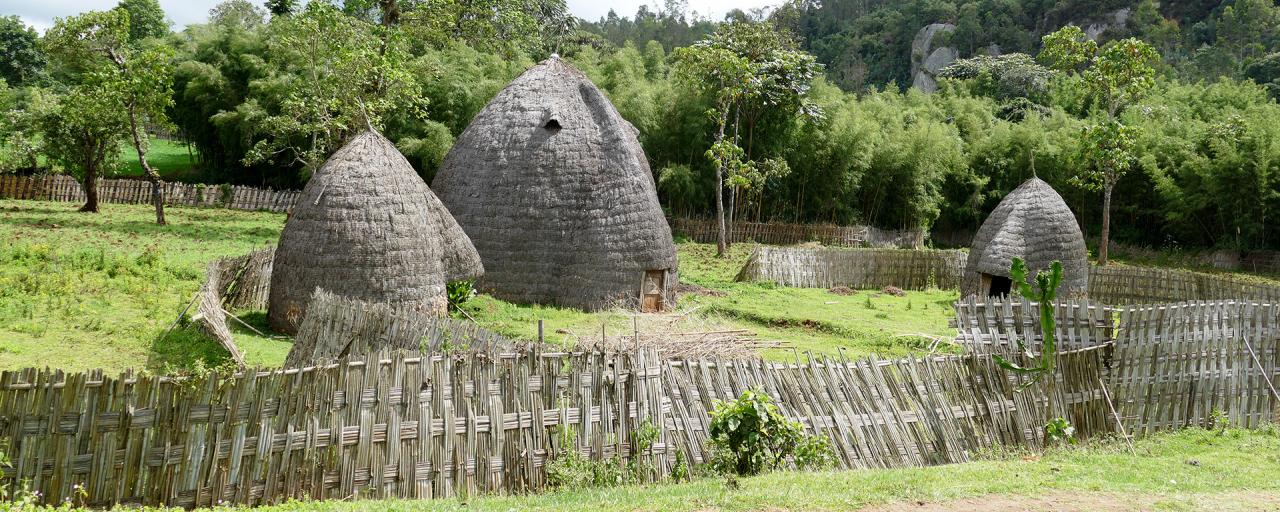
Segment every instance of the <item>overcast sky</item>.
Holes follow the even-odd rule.
[[[64,17],[86,11],[107,9],[117,4],[117,0],[0,0],[0,15],[18,15],[26,22],[41,31],[51,26],[54,17]],[[569,9],[575,15],[586,20],[595,21],[602,17],[612,8],[621,16],[632,16],[640,5],[648,3],[654,11],[659,2],[642,0],[568,0]],[[221,0],[159,0],[175,30],[179,30],[186,25],[205,21],[209,10]],[[728,11],[734,8],[748,9],[778,3],[782,0],[688,0],[688,11],[718,20]],[[254,1],[260,5],[263,1]]]

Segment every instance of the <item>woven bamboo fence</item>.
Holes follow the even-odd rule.
[[[243,256],[216,259],[207,266],[206,278],[195,298],[197,313],[194,318],[204,331],[226,348],[235,362],[243,369],[246,365],[244,359],[235,343],[228,325],[228,316],[233,309],[266,309],[268,301],[271,271],[275,250],[275,246],[257,250]]]
[[[740,391],[757,385],[778,398],[782,409],[814,432],[830,436],[841,467],[883,467],[965,461],[974,450],[998,445],[1042,443],[1045,393],[1041,386],[1016,394],[1014,378],[980,355],[897,361],[813,361],[802,364],[726,361],[664,361],[649,349],[629,353],[381,354],[298,370],[255,371],[184,378],[27,370],[0,373],[0,434],[8,443],[13,465],[3,486],[24,482],[52,504],[72,495],[72,485],[85,484],[91,505],[152,504],[191,507],[223,502],[250,505],[277,503],[289,499],[422,498],[491,492],[521,492],[546,486],[545,463],[556,454],[572,449],[596,460],[643,458],[655,476],[668,474],[679,452],[691,461],[705,461],[708,412],[716,399],[736,397]],[[1109,430],[1099,382],[1103,349],[1065,355],[1057,394],[1058,414],[1069,416],[1084,437]],[[657,439],[644,454],[633,449],[634,434],[646,423],[658,427]]]
[[[321,361],[385,350],[414,350],[432,353],[477,351],[482,352],[510,351],[523,344],[479,327],[475,322],[458,320],[385,304],[376,304],[340,297],[319,288],[308,303],[307,309],[284,367],[299,367]]]
[[[1019,339],[1030,349],[1038,348],[1043,340],[1038,304],[1021,297],[979,299],[975,296],[968,296],[956,302],[953,326],[957,328],[957,342],[971,352],[988,353],[1001,353],[1016,347]],[[1061,350],[1075,350],[1097,346],[1114,341],[1114,311],[1102,304],[1083,299],[1074,299],[1054,303],[1055,339]]]
[[[895,360],[809,360],[802,364],[782,364],[758,360],[702,361],[669,361],[662,378],[672,404],[667,436],[673,449],[685,450],[686,461],[705,462],[711,455],[707,448],[708,413],[717,400],[731,400],[747,389],[758,388],[775,398],[785,415],[800,420],[811,432],[825,434],[833,443],[839,468],[922,466],[967,461],[975,451],[1001,446],[1042,446],[1044,425],[1049,417],[1067,417],[1084,437],[1111,432],[1113,423],[1100,387],[1103,348],[1063,354],[1053,397],[1054,414],[1047,413],[1048,386],[1043,382],[1016,393],[1018,381],[986,356],[956,356]]]
[[[1177,269],[1123,266],[1094,267],[1090,269],[1088,294],[1092,299],[1109,304],[1152,304],[1202,300],[1255,300],[1269,302],[1280,302],[1280,286],[1228,276]]]
[[[266,189],[246,186],[189,184],[165,182],[163,188],[166,205],[210,207],[220,207],[244,210],[289,211],[300,195],[299,191]],[[74,178],[64,175],[29,176],[0,175],[0,198],[16,199],[81,202],[86,200],[82,187]],[[99,201],[105,203],[138,204],[151,204],[151,183],[146,181],[133,179],[99,179],[98,184]]]
[[[341,364],[286,371],[249,371],[231,376],[176,378],[126,374],[116,379],[97,372],[69,374],[31,370],[0,373],[0,429],[8,443],[13,467],[6,471],[9,486],[24,481],[50,504],[72,496],[72,485],[85,484],[91,505],[154,504],[188,507],[228,503],[251,505],[282,502],[288,499],[422,498],[492,492],[516,492],[545,486],[544,465],[551,454],[574,449],[596,459],[646,457],[659,472],[668,471],[663,456],[630,453],[632,433],[643,423],[662,424],[661,370],[657,358],[640,352],[627,358],[601,354],[540,354],[531,352],[498,357],[375,355]],[[572,427],[576,435],[573,446],[560,446],[559,430]],[[650,451],[666,451],[661,435]]]
[[[1264,423],[1280,421],[1280,397],[1275,389],[1280,377],[1280,305],[1241,301],[1215,301],[1142,306],[1117,307],[1118,327],[1114,363],[1109,385],[1117,399],[1116,403],[1131,432],[1141,433],[1194,426],[1209,426],[1219,419],[1210,418],[1216,412],[1235,426],[1255,427]]]
[[[1280,305],[1229,300],[1188,302],[1159,305],[1104,306],[1096,303],[1070,301],[1056,304],[1057,338],[1064,349],[1114,342],[1114,353],[1106,381],[1128,432],[1139,434],[1184,427],[1212,425],[1214,411],[1236,426],[1253,427],[1269,421],[1280,421],[1280,397],[1275,388],[1280,379]],[[957,303],[958,342],[974,353],[1009,351],[1017,338],[1028,342],[1028,346],[1039,347],[1041,333],[1036,306],[1024,300],[975,302],[972,297]]]
[[[738,281],[767,281],[793,287],[826,288],[841,286],[876,289],[891,286],[912,290],[939,289],[954,289],[959,287],[966,256],[966,252],[949,250],[863,249],[809,248],[757,246],[738,275]]]
[[[789,245],[810,242],[816,242],[830,246],[919,248],[924,246],[925,232],[920,230],[883,230],[869,226],[841,226],[830,224],[801,224],[770,222],[734,222],[726,225],[726,237],[730,243],[752,242],[775,245]],[[682,235],[701,243],[715,243],[718,235],[718,224],[715,220],[683,218],[673,218],[668,220],[674,235]]]

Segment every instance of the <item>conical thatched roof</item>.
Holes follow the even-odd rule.
[[[469,239],[435,195],[390,141],[374,131],[366,131],[351,140],[327,160],[307,183],[283,231],[275,256],[269,303],[269,319],[273,329],[294,333],[316,287],[352,299],[445,312],[447,301],[445,285],[448,281],[476,277],[483,273],[481,262]]]
[[[979,294],[984,296],[988,291],[983,284],[983,274],[1008,278],[1012,257],[1022,257],[1032,274],[1048,267],[1055,260],[1062,262],[1064,277],[1058,292],[1059,297],[1079,296],[1086,294],[1088,281],[1088,259],[1086,246],[1080,229],[1072,212],[1059,194],[1045,182],[1037,178],[1031,178],[1005,197],[983,224],[976,235],[968,257],[961,295]]]
[[[620,302],[634,303],[647,271],[666,272],[666,303],[675,284],[677,261],[671,234],[660,207],[648,162],[637,140],[637,130],[621,117],[603,93],[582,73],[555,56],[526,71],[499,93],[474,119],[452,147],[432,185],[474,243],[487,267],[480,289],[514,302],[554,304],[594,310]]]

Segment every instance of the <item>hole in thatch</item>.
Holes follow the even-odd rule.
[[[545,123],[544,128],[548,131],[555,133],[561,130],[561,126],[557,119],[550,119]]]
[[[993,297],[1006,297],[1011,293],[1012,287],[1012,282],[1011,278],[1002,276],[982,274],[983,281],[989,283],[987,287],[988,291],[988,296]]]

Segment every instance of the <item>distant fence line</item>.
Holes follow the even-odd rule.
[[[799,248],[757,246],[737,276],[738,281],[771,281],[783,286],[821,288],[844,286],[855,288],[878,288],[893,286],[904,289],[921,290],[932,288],[955,289],[959,287],[966,256],[964,251],[944,250],[869,249]]]
[[[818,242],[825,245],[918,248],[923,247],[926,234],[923,230],[883,230],[869,226],[841,226],[830,224],[803,224],[772,222],[735,222],[726,224],[726,235],[730,243],[754,242],[763,244],[788,245],[809,242]],[[701,243],[716,243],[718,234],[718,224],[714,219],[672,218],[668,220],[674,235],[682,235]]]
[[[163,182],[165,200],[167,205],[229,208],[242,210],[284,212],[289,210],[300,195],[299,191],[269,189],[235,185],[212,185]],[[0,198],[15,199],[84,202],[86,197],[81,185],[74,178],[64,175],[27,176],[9,175],[0,175]],[[98,200],[104,203],[151,204],[151,182],[134,179],[99,179],[98,184]]]
[[[726,399],[758,386],[773,394],[786,414],[831,440],[840,468],[908,466],[962,461],[985,447],[1042,444],[1047,389],[1054,389],[1055,414],[1069,417],[1083,438],[1110,431],[1099,381],[1103,350],[1064,354],[1057,386],[1039,384],[1017,393],[1018,378],[980,356],[952,356],[896,361],[811,360],[804,364],[706,360],[662,361],[653,349],[628,353],[380,354],[320,367],[182,378],[27,370],[0,372],[0,430],[14,464],[2,483],[12,489],[22,481],[52,504],[73,496],[72,485],[85,484],[91,505],[150,504],[191,507],[223,502],[250,505],[277,503],[288,499],[423,498],[487,492],[519,492],[546,487],[545,463],[557,454],[574,449],[594,459],[643,459],[655,469],[654,476],[668,475],[678,453],[690,462],[707,461],[708,411],[715,399]],[[634,436],[645,423],[658,427],[657,439],[648,450],[639,451]],[[561,444],[571,426],[570,446]]]
[[[1129,433],[1145,433],[1174,428],[1210,425],[1212,412],[1219,410],[1232,425],[1252,427],[1280,419],[1280,397],[1275,388],[1280,381],[1280,304],[1229,300],[1149,305],[1107,306],[1086,301],[1064,301],[1055,305],[1056,337],[1063,350],[1115,343],[1107,384]],[[956,303],[958,342],[972,353],[1003,352],[1012,349],[1019,339],[1032,348],[1040,346],[1039,308],[1024,299],[1005,300],[968,298]]]
[[[1222,300],[1243,299],[1270,302],[1280,302],[1280,286],[1236,277],[1178,269],[1112,265],[1104,267],[1091,266],[1088,293],[1093,300],[1111,304],[1148,304],[1203,300]]]

